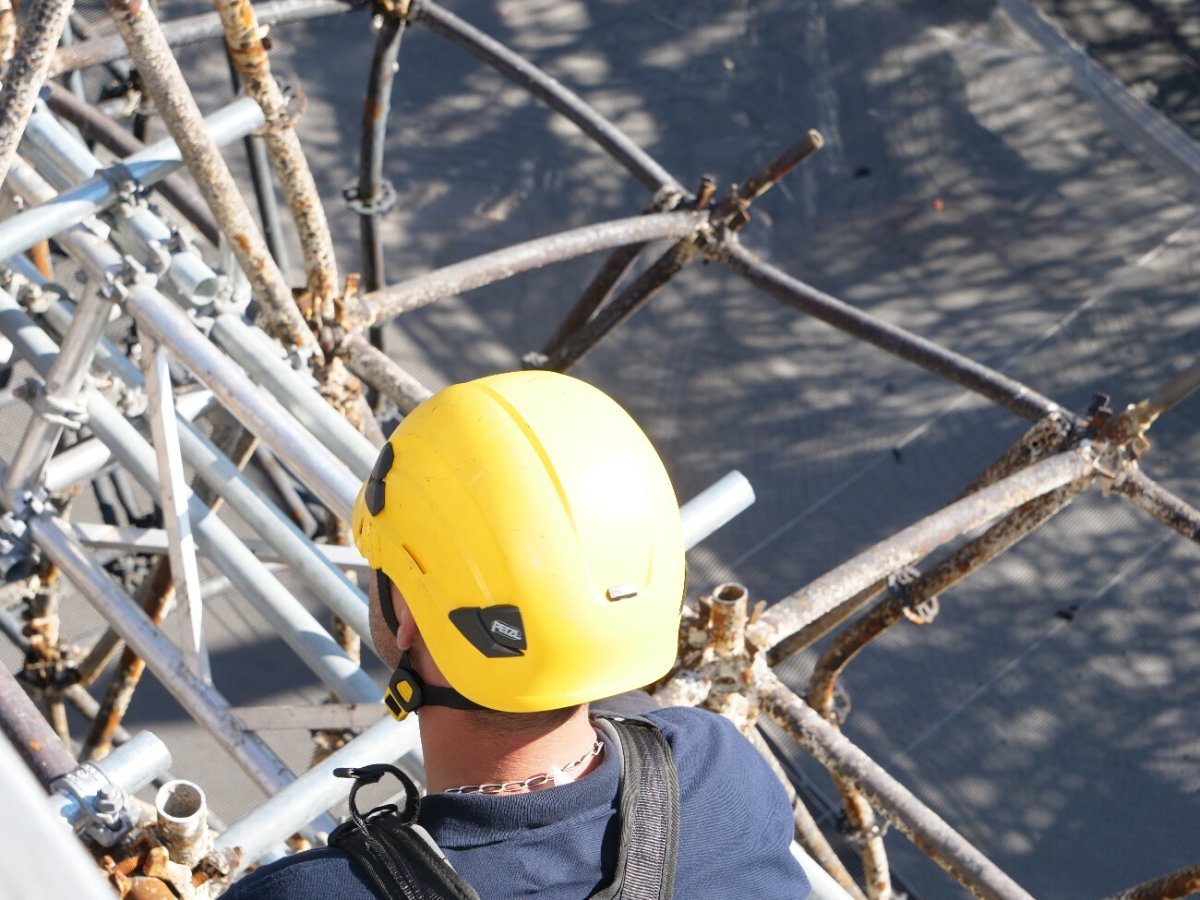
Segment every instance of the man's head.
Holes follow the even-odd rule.
[[[395,586],[430,656],[453,689],[484,708],[512,712],[533,712],[567,707],[648,684],[664,674],[674,661],[684,578],[683,548],[677,503],[663,465],[642,431],[612,399],[581,381],[552,373],[519,371],[449,387],[422,404],[393,433],[355,503],[354,530],[357,545],[370,564]],[[391,633],[398,627],[388,589],[381,598]]]

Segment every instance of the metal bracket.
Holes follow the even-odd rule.
[[[941,609],[937,595],[932,596],[918,602],[914,602],[908,587],[920,578],[920,571],[912,566],[906,566],[889,576],[887,589],[889,594],[897,599],[903,604],[902,611],[905,617],[916,625],[928,625],[933,623]]]
[[[6,512],[0,518],[0,577],[6,582],[19,581],[29,576],[34,569],[34,560],[32,555],[35,551],[28,532],[28,526],[24,520],[12,512]]]
[[[125,791],[114,783],[96,766],[86,763],[63,775],[51,784],[51,791],[68,795],[76,802],[83,819],[81,831],[102,846],[111,847],[129,832],[135,822],[128,809],[129,799]]]
[[[28,379],[14,391],[15,395],[28,402],[33,412],[51,423],[72,431],[78,431],[88,420],[86,406],[78,400],[70,400],[50,396],[40,380]]]
[[[117,201],[109,209],[124,217],[129,217],[145,201],[146,189],[125,164],[118,162],[107,167],[99,169],[95,172],[113,187],[117,194]]]
[[[360,200],[359,191],[357,184],[348,187],[343,190],[343,196],[350,209],[362,216],[382,216],[392,209],[397,201],[397,195],[393,185],[389,180],[383,179],[379,186],[379,195],[373,200]]]

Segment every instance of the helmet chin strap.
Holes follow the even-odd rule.
[[[464,710],[483,710],[487,708],[470,700],[451,687],[428,685],[412,667],[406,650],[391,677],[384,701],[390,713],[397,721],[401,721],[420,706],[439,706]]]
[[[391,715],[400,722],[420,706],[439,706],[465,710],[482,710],[486,708],[468,699],[453,688],[429,685],[421,678],[412,666],[407,649],[405,650],[391,678],[383,700]],[[375,569],[378,599],[383,616],[393,637],[399,630],[399,625],[391,599],[391,581],[381,569]]]

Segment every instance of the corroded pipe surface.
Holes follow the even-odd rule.
[[[760,647],[770,647],[784,636],[794,633],[889,573],[929,554],[932,550],[957,536],[996,518],[1032,499],[1092,473],[1095,454],[1091,446],[1083,446],[1053,456],[949,505],[849,560],[767,610],[750,631],[750,638]]]
[[[965,887],[978,897],[1008,900],[1032,900],[1031,896],[949,825],[787,688],[777,677],[768,671],[760,681],[760,700],[762,709],[822,763],[860,789],[878,811]]]
[[[54,56],[50,70],[51,77],[67,72],[112,62],[128,57],[128,52],[124,43],[117,34],[83,41],[67,47],[60,47]],[[276,0],[254,6],[259,23],[267,26],[349,12],[357,8],[356,4],[342,0]],[[200,42],[222,34],[223,28],[217,13],[207,13],[162,23],[162,30],[167,43],[173,47]]]
[[[1132,503],[1161,522],[1191,540],[1200,542],[1200,510],[1172,493],[1136,468],[1125,473],[1124,477],[1115,483],[1114,489],[1129,498]]]
[[[959,384],[1030,420],[1036,420],[1059,408],[1052,400],[1009,377],[904,329],[882,321],[796,279],[762,259],[735,241],[730,239],[719,250],[716,256],[736,273],[782,302],[795,307],[837,328]]]
[[[645,305],[701,251],[693,235],[679,241],[663,254],[643,273],[615,297],[578,331],[563,341],[561,348],[545,363],[544,368],[554,371],[566,372],[585,357],[600,341]]]
[[[547,359],[555,356],[569,337],[582,328],[595,312],[608,298],[615,287],[645,247],[645,242],[621,247],[613,252],[587,286],[577,302],[544,345],[542,353]],[[664,190],[659,192],[644,214],[650,214],[667,211],[677,206],[681,198],[678,192],[671,190]]]
[[[830,875],[856,900],[863,900],[863,894],[817,825],[806,805],[796,792],[787,774],[759,731],[755,729],[745,733],[748,739],[782,784],[792,806],[796,839],[815,861]]]
[[[360,240],[363,264],[363,285],[367,292],[378,290],[386,284],[385,263],[380,218],[395,196],[390,184],[385,188],[383,172],[387,127],[391,103],[392,86],[398,67],[398,59],[406,21],[398,10],[396,15],[381,15],[375,20],[378,26],[363,112],[357,186],[353,189],[352,206],[360,214]]]
[[[1195,864],[1128,889],[1113,896],[1108,900],[1173,900],[1177,898],[1187,897],[1200,892],[1200,864]]]
[[[130,51],[146,89],[181,152],[181,156],[221,226],[261,308],[265,328],[283,342],[319,356],[321,352],[293,300],[290,289],[272,258],[218,149],[204,131],[201,114],[149,4],[136,0],[106,0],[106,5]]]
[[[373,317],[372,322],[356,323],[362,325],[373,324],[413,310],[450,296],[476,289],[511,276],[556,262],[614,247],[665,238],[680,238],[691,234],[702,220],[701,214],[689,212],[672,212],[625,218],[581,227],[525,242],[444,267],[366,295],[364,300]]]
[[[72,6],[71,0],[34,0],[30,4],[13,57],[4,74],[0,97],[0,185],[4,182],[10,164],[35,103],[38,93],[48,74],[55,46],[59,43]]]
[[[408,414],[419,404],[432,395],[432,391],[380,350],[376,348],[362,335],[358,334],[348,339],[343,347],[346,364],[358,377],[395,403],[402,413]]]
[[[846,629],[832,642],[816,665],[808,695],[809,704],[827,719],[832,715],[836,681],[845,666],[866,646],[885,630],[904,616],[904,610],[923,604],[1006,551],[1040,527],[1074,500],[1090,483],[1091,478],[1085,478],[1027,502],[977,538],[968,542],[909,585],[894,591],[869,612]]]
[[[13,675],[4,667],[0,667],[0,728],[18,753],[44,786],[76,767],[76,761]]]
[[[326,309],[337,289],[338,275],[332,239],[316,184],[293,126],[296,116],[272,74],[259,22],[249,0],[216,0],[215,5],[224,26],[226,43],[245,90],[262,107],[266,123],[263,136],[284,195],[288,202],[304,253],[308,291],[318,313],[312,319],[332,318],[332,308]]]
[[[507,77],[541,101],[570,120],[652,192],[669,185],[683,193],[683,187],[657,162],[577,95],[524,59],[495,40],[430,0],[414,0],[412,7],[417,21],[435,31]]]

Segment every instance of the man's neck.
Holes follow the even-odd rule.
[[[594,745],[596,734],[588,718],[587,706],[583,706],[566,721],[556,726],[522,728],[518,729],[500,728],[479,713],[439,707],[426,707],[419,710],[420,726],[428,791],[434,793],[461,786],[520,781],[548,772],[555,766],[562,767],[584,756]],[[599,760],[592,759],[569,774],[576,778],[586,774]]]

